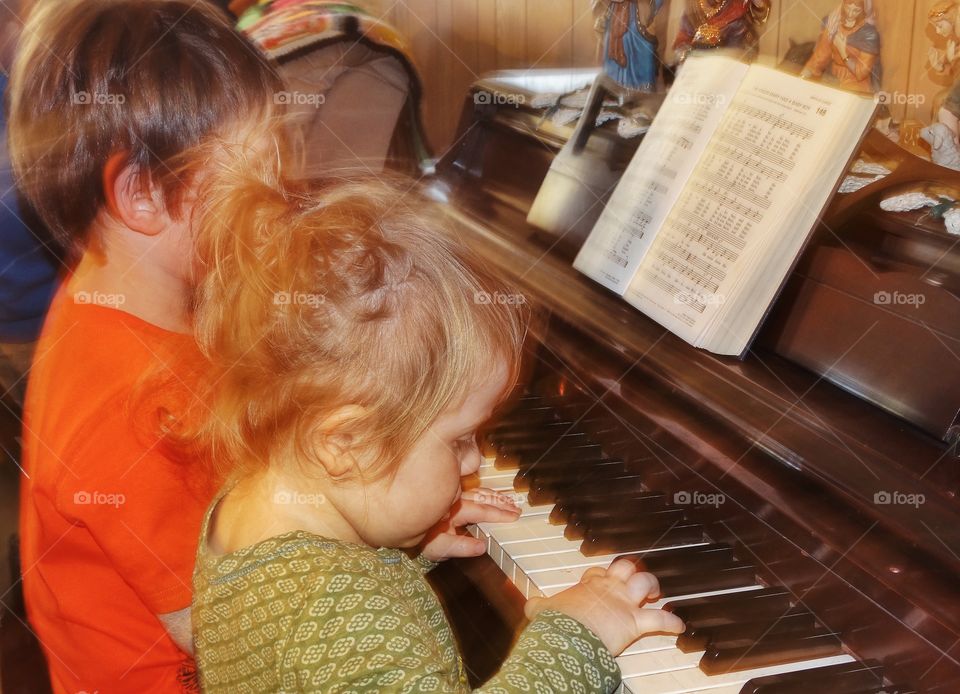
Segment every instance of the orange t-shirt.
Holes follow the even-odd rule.
[[[22,480],[20,522],[22,572],[28,618],[45,651],[55,692],[146,693],[187,691],[181,680],[189,681],[194,663],[172,641],[155,615],[178,611],[190,605],[192,572],[203,513],[213,495],[200,466],[174,458],[156,435],[159,427],[143,426],[145,377],[158,381],[163,370],[179,394],[170,402],[186,403],[191,393],[190,372],[177,369],[198,355],[191,337],[169,332],[116,309],[77,301],[63,288],[55,298],[41,336],[29,380],[24,419],[24,476]]]

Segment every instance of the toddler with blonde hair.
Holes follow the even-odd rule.
[[[468,691],[469,686],[451,629],[424,576],[437,560],[483,553],[483,542],[456,532],[468,522],[515,520],[519,509],[486,490],[461,493],[461,478],[478,470],[481,460],[475,433],[513,388],[529,318],[524,303],[481,302],[477,297],[511,290],[482,267],[457,239],[436,207],[393,186],[371,182],[340,183],[311,192],[292,191],[275,182],[231,181],[228,174],[204,196],[210,212],[200,226],[200,254],[204,272],[196,328],[218,390],[201,440],[211,447],[226,487],[209,509],[201,536],[194,582],[194,631],[198,665],[206,692]],[[639,606],[659,592],[656,579],[623,561],[589,572],[581,583],[553,597],[528,601],[526,612],[530,620],[508,660],[482,691],[612,691],[620,679],[614,656],[643,633],[683,629],[676,616]]]

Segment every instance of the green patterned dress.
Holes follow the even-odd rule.
[[[433,565],[422,559],[414,561],[400,550],[360,546],[299,531],[275,537],[229,554],[213,555],[207,549],[209,511],[203,525],[194,582],[193,618],[196,656],[204,693],[381,692],[466,692],[470,690],[454,637],[437,598],[423,576]],[[593,633],[577,621],[561,613],[547,609],[527,626],[499,673],[478,691],[493,693],[534,692],[612,692],[621,677],[612,656]]]

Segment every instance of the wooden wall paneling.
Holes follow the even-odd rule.
[[[922,99],[922,104],[912,103],[907,106],[907,117],[929,123],[937,119],[936,106],[938,98],[942,99],[951,87],[954,81],[949,70],[941,74],[934,70],[929,63],[928,55],[931,48],[935,47],[942,51],[946,49],[946,40],[938,35],[928,20],[930,10],[938,0],[917,0],[916,4],[910,54],[910,69],[907,89],[908,95],[915,102]]]
[[[600,36],[594,29],[595,21],[592,9],[592,0],[577,0],[573,3],[572,52],[571,66],[586,67],[600,64],[599,50]]]
[[[456,57],[451,63],[452,68],[449,80],[449,89],[444,96],[444,104],[447,110],[445,121],[446,130],[442,139],[445,147],[454,143],[455,133],[463,101],[471,84],[477,80],[482,72],[480,68],[481,57],[487,37],[481,36],[482,22],[480,5],[488,5],[490,0],[455,0],[449,3],[451,10],[450,16],[452,39],[450,44]]]
[[[913,59],[909,48],[913,40],[917,11],[915,0],[875,0],[877,5],[878,26],[881,37],[881,55],[883,68],[882,91],[894,96],[894,102],[889,105],[894,117],[899,120],[905,117],[915,117],[915,109],[908,110],[909,85]]]
[[[476,70],[480,75],[497,69],[498,61],[497,16],[497,5],[496,0],[478,0],[477,14],[478,24],[478,62]]]
[[[573,0],[526,0],[526,25],[527,63],[523,66],[532,69],[540,69],[570,66],[573,56],[573,37],[574,15]]]
[[[522,0],[485,0],[496,4],[496,29],[497,69],[511,69],[525,67],[528,61],[526,24],[527,18],[527,3]]]
[[[450,60],[449,50],[436,32],[438,0],[403,0],[394,7],[395,26],[406,38],[412,48],[416,63],[420,71],[426,96],[423,106],[424,124],[428,134],[428,140],[435,151],[444,144],[442,140],[447,117],[445,104],[439,99],[442,87],[438,68],[441,60]]]
[[[758,27],[759,41],[759,53],[762,58],[767,58],[766,62],[770,62],[779,63],[780,49],[781,21],[781,15],[783,7],[782,1],[772,0],[770,12],[767,22]]]

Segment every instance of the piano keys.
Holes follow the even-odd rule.
[[[618,658],[624,677],[623,692],[739,692],[759,687],[790,686],[805,671],[812,680],[823,679],[829,692],[832,674],[844,682],[861,680],[847,674],[859,662],[843,650],[841,636],[822,626],[811,611],[796,603],[788,589],[762,585],[752,564],[741,560],[731,545],[710,541],[701,527],[699,537],[665,541],[672,527],[687,525],[684,510],[670,505],[664,494],[648,490],[631,491],[621,496],[583,494],[577,483],[588,477],[597,486],[621,473],[604,469],[605,461],[591,446],[598,447],[573,419],[547,416],[550,408],[541,397],[526,397],[504,421],[486,434],[481,447],[490,454],[469,486],[484,486],[510,495],[527,486],[519,477],[540,467],[553,472],[546,484],[554,491],[536,503],[519,496],[522,517],[514,524],[481,523],[470,531],[488,543],[488,553],[526,597],[553,595],[577,583],[588,567],[607,566],[618,557],[627,557],[641,570],[653,572],[661,582],[661,598],[650,606],[671,610],[685,621],[688,630],[679,636],[647,635],[631,646]],[[596,552],[586,536],[632,536],[634,553]],[[884,681],[880,667],[856,671],[873,675],[866,691],[880,691]],[[576,441],[575,450],[588,451],[582,459],[568,456],[564,441]],[[569,537],[570,523],[578,522],[584,538]],[[531,445],[519,447],[517,422],[524,422],[524,440]],[[527,452],[522,458],[499,455],[502,450]],[[666,529],[659,513],[669,520]]]

